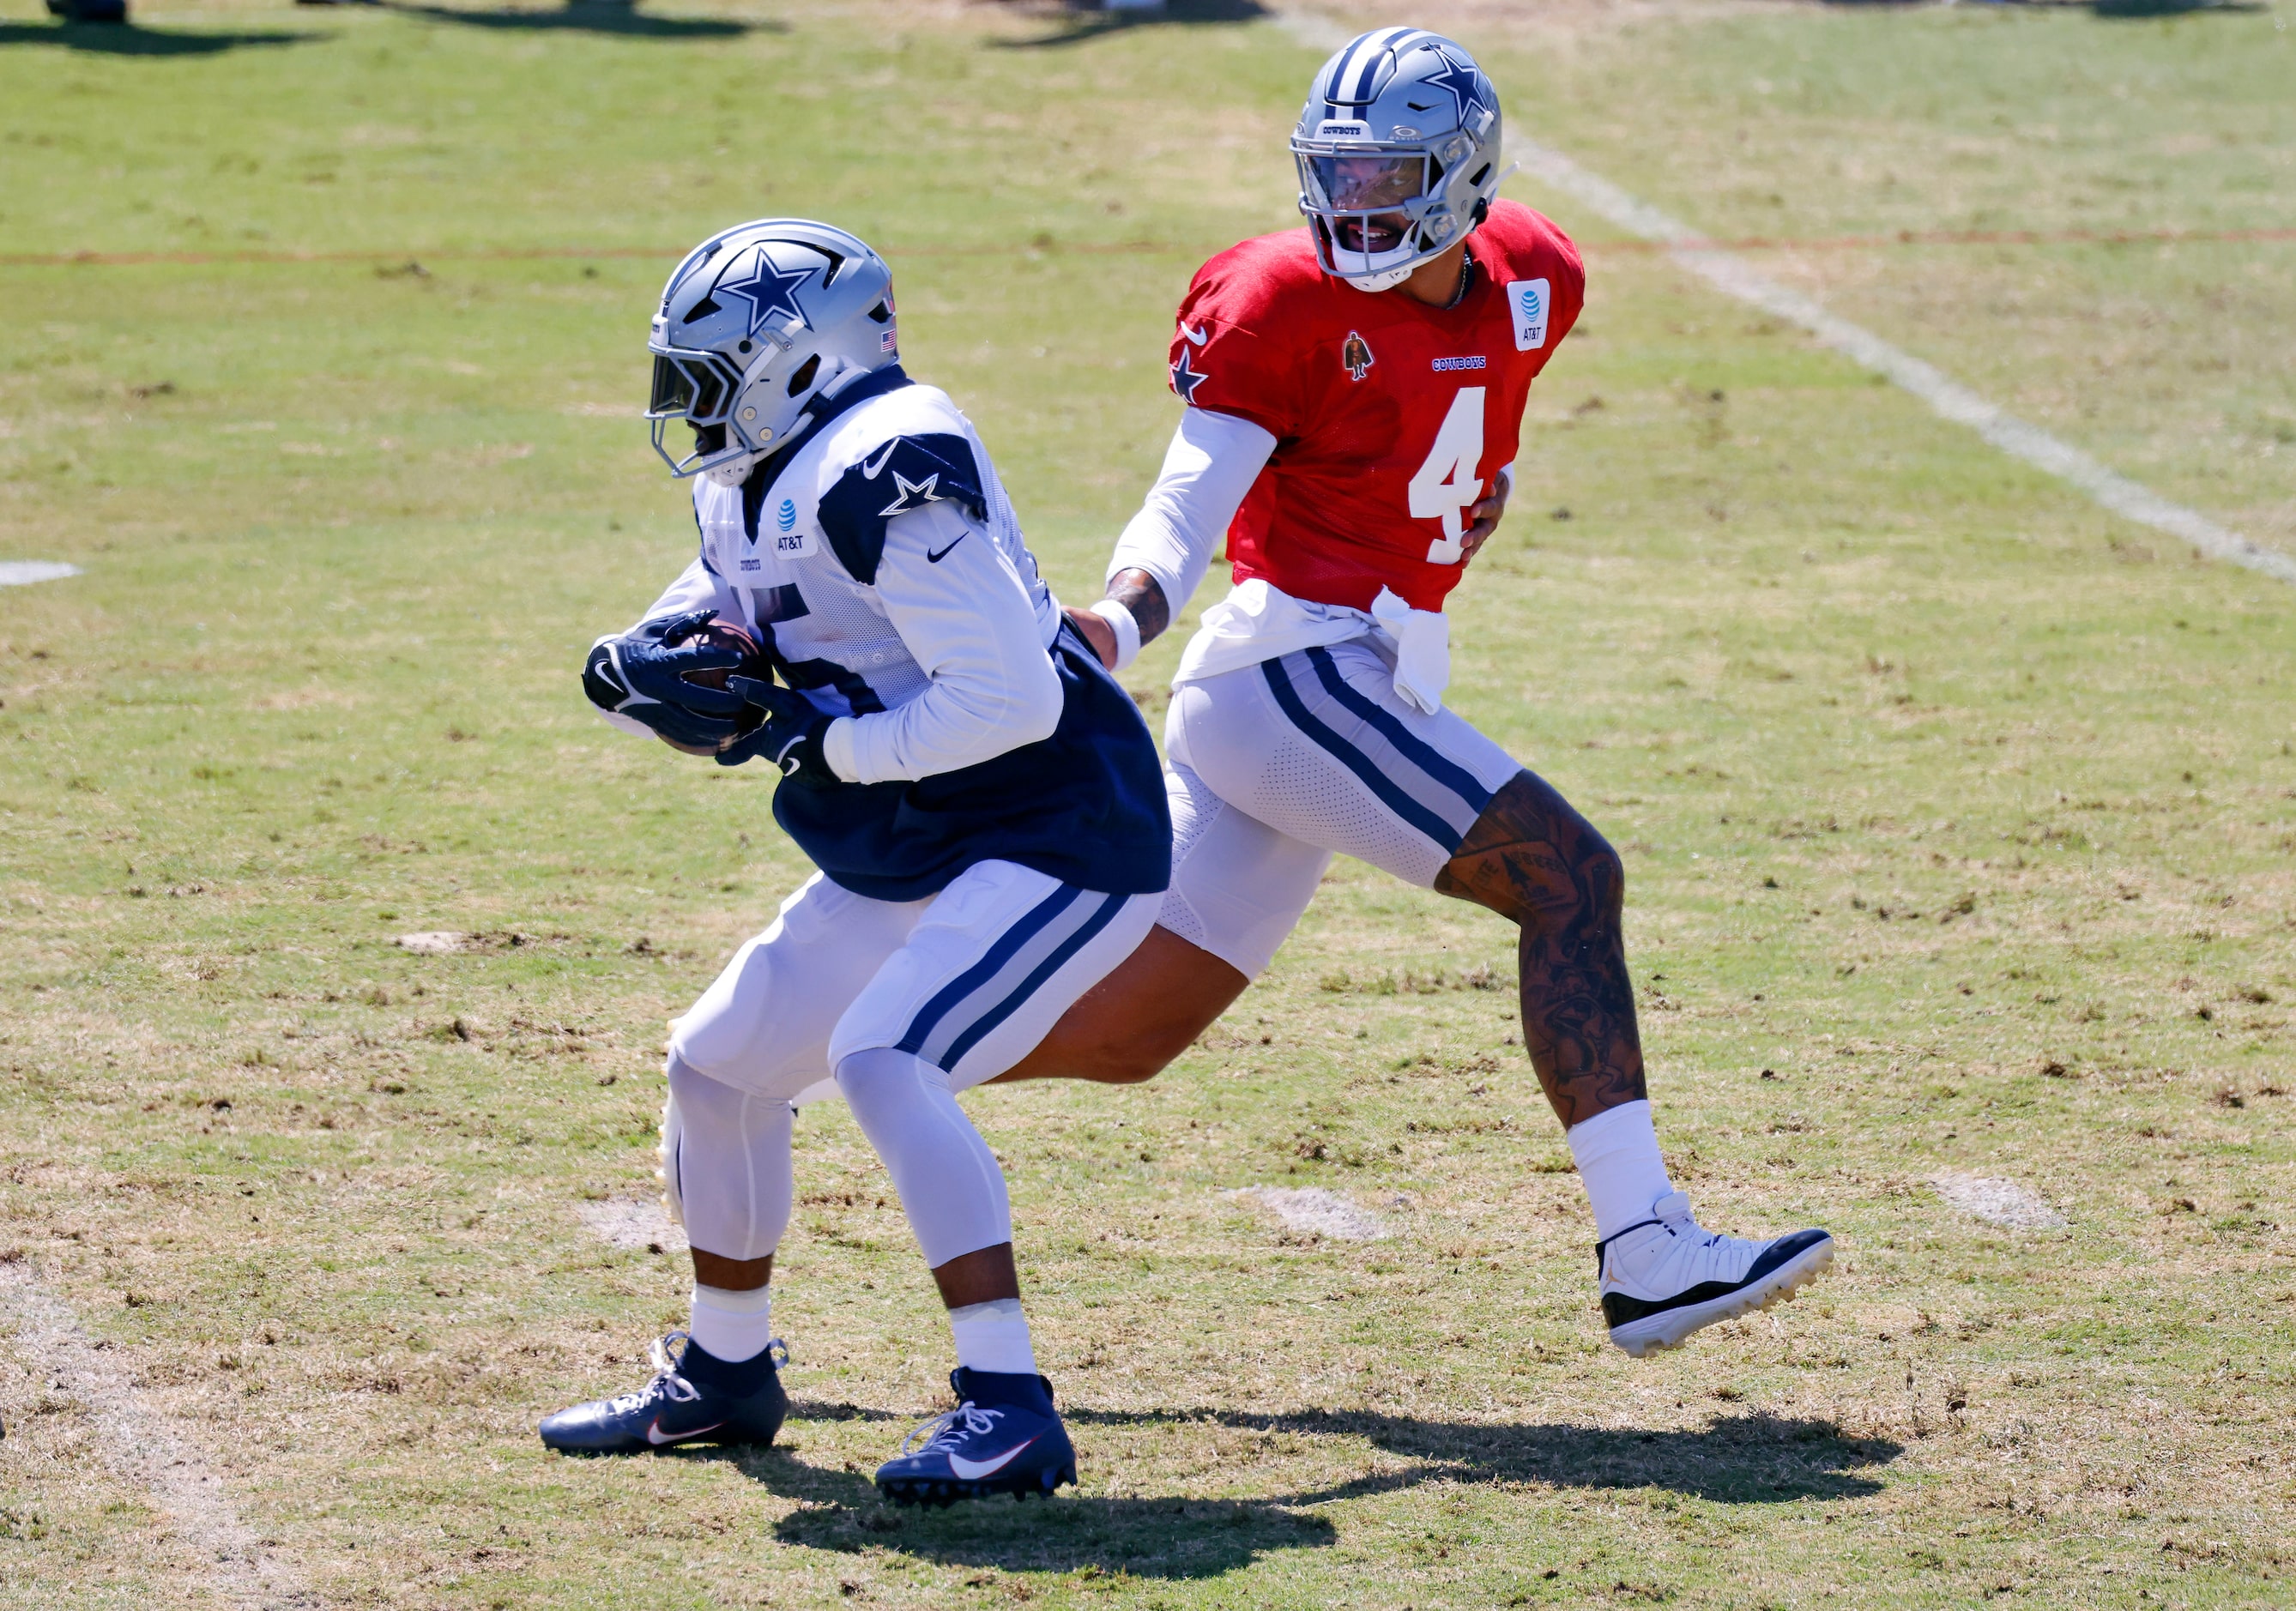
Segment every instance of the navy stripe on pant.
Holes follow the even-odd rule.
[[[1118,915],[1130,897],[1120,894],[1100,894],[1062,885],[1013,923],[977,962],[934,994],[911,1022],[897,1048],[945,1070],[952,1070],[972,1048],[1003,1024]]]
[[[1450,855],[1493,797],[1473,776],[1411,733],[1399,719],[1374,704],[1348,684],[1326,650],[1314,649],[1261,664],[1263,676],[1283,715],[1306,737],[1344,765],[1388,811]],[[1294,672],[1313,673],[1313,691],[1371,729],[1393,750],[1392,757],[1375,756],[1311,711],[1294,680]]]

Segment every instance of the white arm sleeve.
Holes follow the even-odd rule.
[[[1192,407],[1185,410],[1156,482],[1118,541],[1107,574],[1111,578],[1126,568],[1146,570],[1162,590],[1171,619],[1177,619],[1201,583],[1237,511],[1275,447],[1276,438],[1261,428],[1235,417]]]
[[[921,778],[969,766],[1052,735],[1062,712],[1062,695],[1027,586],[988,534],[949,502],[936,502],[890,521],[874,585],[889,620],[931,684],[920,695],[893,710],[838,719],[824,737],[824,757],[837,776],[863,783]]]

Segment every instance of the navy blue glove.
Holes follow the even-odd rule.
[[[741,694],[726,689],[709,688],[685,680],[687,672],[713,671],[730,674],[743,664],[744,656],[734,648],[705,642],[684,644],[679,642],[715,619],[714,609],[644,623],[630,634],[600,640],[589,651],[582,675],[586,694],[599,708],[636,720],[665,738],[691,747],[713,749],[750,730],[756,715]]]
[[[795,691],[754,678],[735,676],[729,679],[728,689],[744,698],[764,718],[757,728],[719,751],[716,757],[719,765],[737,765],[761,756],[772,761],[791,781],[811,787],[840,782],[827,765],[821,740],[832,719]]]

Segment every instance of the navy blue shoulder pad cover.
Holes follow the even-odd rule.
[[[887,521],[939,501],[953,501],[965,507],[977,520],[988,519],[982,480],[971,441],[955,432],[894,437],[850,465],[818,501],[818,522],[832,551],[855,581],[872,586],[882,555]]]

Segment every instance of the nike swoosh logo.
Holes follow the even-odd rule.
[[[1179,327],[1182,334],[1193,345],[1201,347],[1209,340],[1209,331],[1201,328],[1192,329],[1184,323]]]
[[[899,444],[898,438],[888,444],[873,462],[864,462],[862,467],[865,478],[873,480],[878,478],[889,460]]]
[[[975,1480],[995,1474],[1009,1464],[1037,1440],[1033,1437],[990,1460],[977,1463],[953,1453],[948,1457],[952,1473],[962,1479]]]
[[[668,1435],[661,1434],[658,1419],[647,1427],[646,1437],[650,1444],[660,1446],[693,1438],[717,1429],[725,1423],[718,1423]]]
[[[929,563],[938,563],[964,540],[964,536],[971,535],[967,532],[947,546],[937,552],[929,551],[928,557]]]

